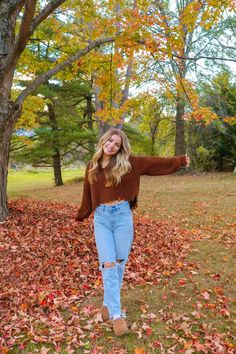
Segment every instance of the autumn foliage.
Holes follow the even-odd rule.
[[[93,233],[93,225],[92,220],[79,224],[74,221],[75,207],[58,203],[22,200],[15,200],[10,203],[11,215],[7,221],[0,226],[1,244],[1,252],[2,256],[0,262],[1,275],[0,313],[2,320],[0,327],[0,347],[5,350],[15,345],[22,349],[31,341],[38,343],[53,343],[55,347],[59,347],[62,342],[68,344],[68,353],[72,347],[83,346],[85,338],[94,342],[102,332],[99,315],[99,309],[90,304],[92,297],[102,294],[101,278],[98,268],[98,262]],[[152,221],[143,217],[135,216],[135,239],[129,262],[125,279],[125,287],[132,287],[136,285],[156,284],[162,281],[163,276],[169,276],[181,270],[182,261],[189,248],[189,233],[168,222]]]

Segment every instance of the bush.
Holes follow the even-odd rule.
[[[215,155],[215,151],[213,149],[209,150],[202,146],[200,146],[196,149],[196,153],[195,156],[192,157],[192,166],[195,171],[200,172],[206,171],[213,170],[216,168],[216,163],[213,159]]]
[[[78,176],[80,177],[75,177],[66,181],[64,184],[72,184],[82,182],[84,181],[84,176]]]

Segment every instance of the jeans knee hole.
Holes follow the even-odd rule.
[[[116,262],[120,264],[124,262],[126,260],[122,259],[117,259]]]
[[[113,262],[105,262],[102,264],[102,268],[111,268],[115,267],[115,263]]]

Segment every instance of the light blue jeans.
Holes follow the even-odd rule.
[[[103,204],[99,205],[95,210],[94,217],[94,226],[95,238],[102,275],[104,292],[104,297],[103,304],[106,305],[109,311],[110,317],[112,319],[114,315],[122,315],[121,308],[120,293],[126,264],[131,249],[133,238],[133,216],[128,201],[125,201],[112,206],[108,206]],[[107,268],[103,264],[107,262],[114,263],[114,266]]]

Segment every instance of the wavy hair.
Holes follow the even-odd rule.
[[[93,156],[91,161],[90,168],[88,175],[89,182],[92,184],[97,180],[97,175],[103,170],[102,165],[103,145],[114,135],[118,135],[121,139],[121,146],[119,150],[116,154],[112,156],[105,171],[106,183],[106,187],[116,186],[121,182],[121,178],[124,174],[128,173],[131,169],[131,165],[129,161],[130,151],[130,145],[127,137],[125,133],[119,129],[115,128],[111,128],[100,138],[97,150]]]

